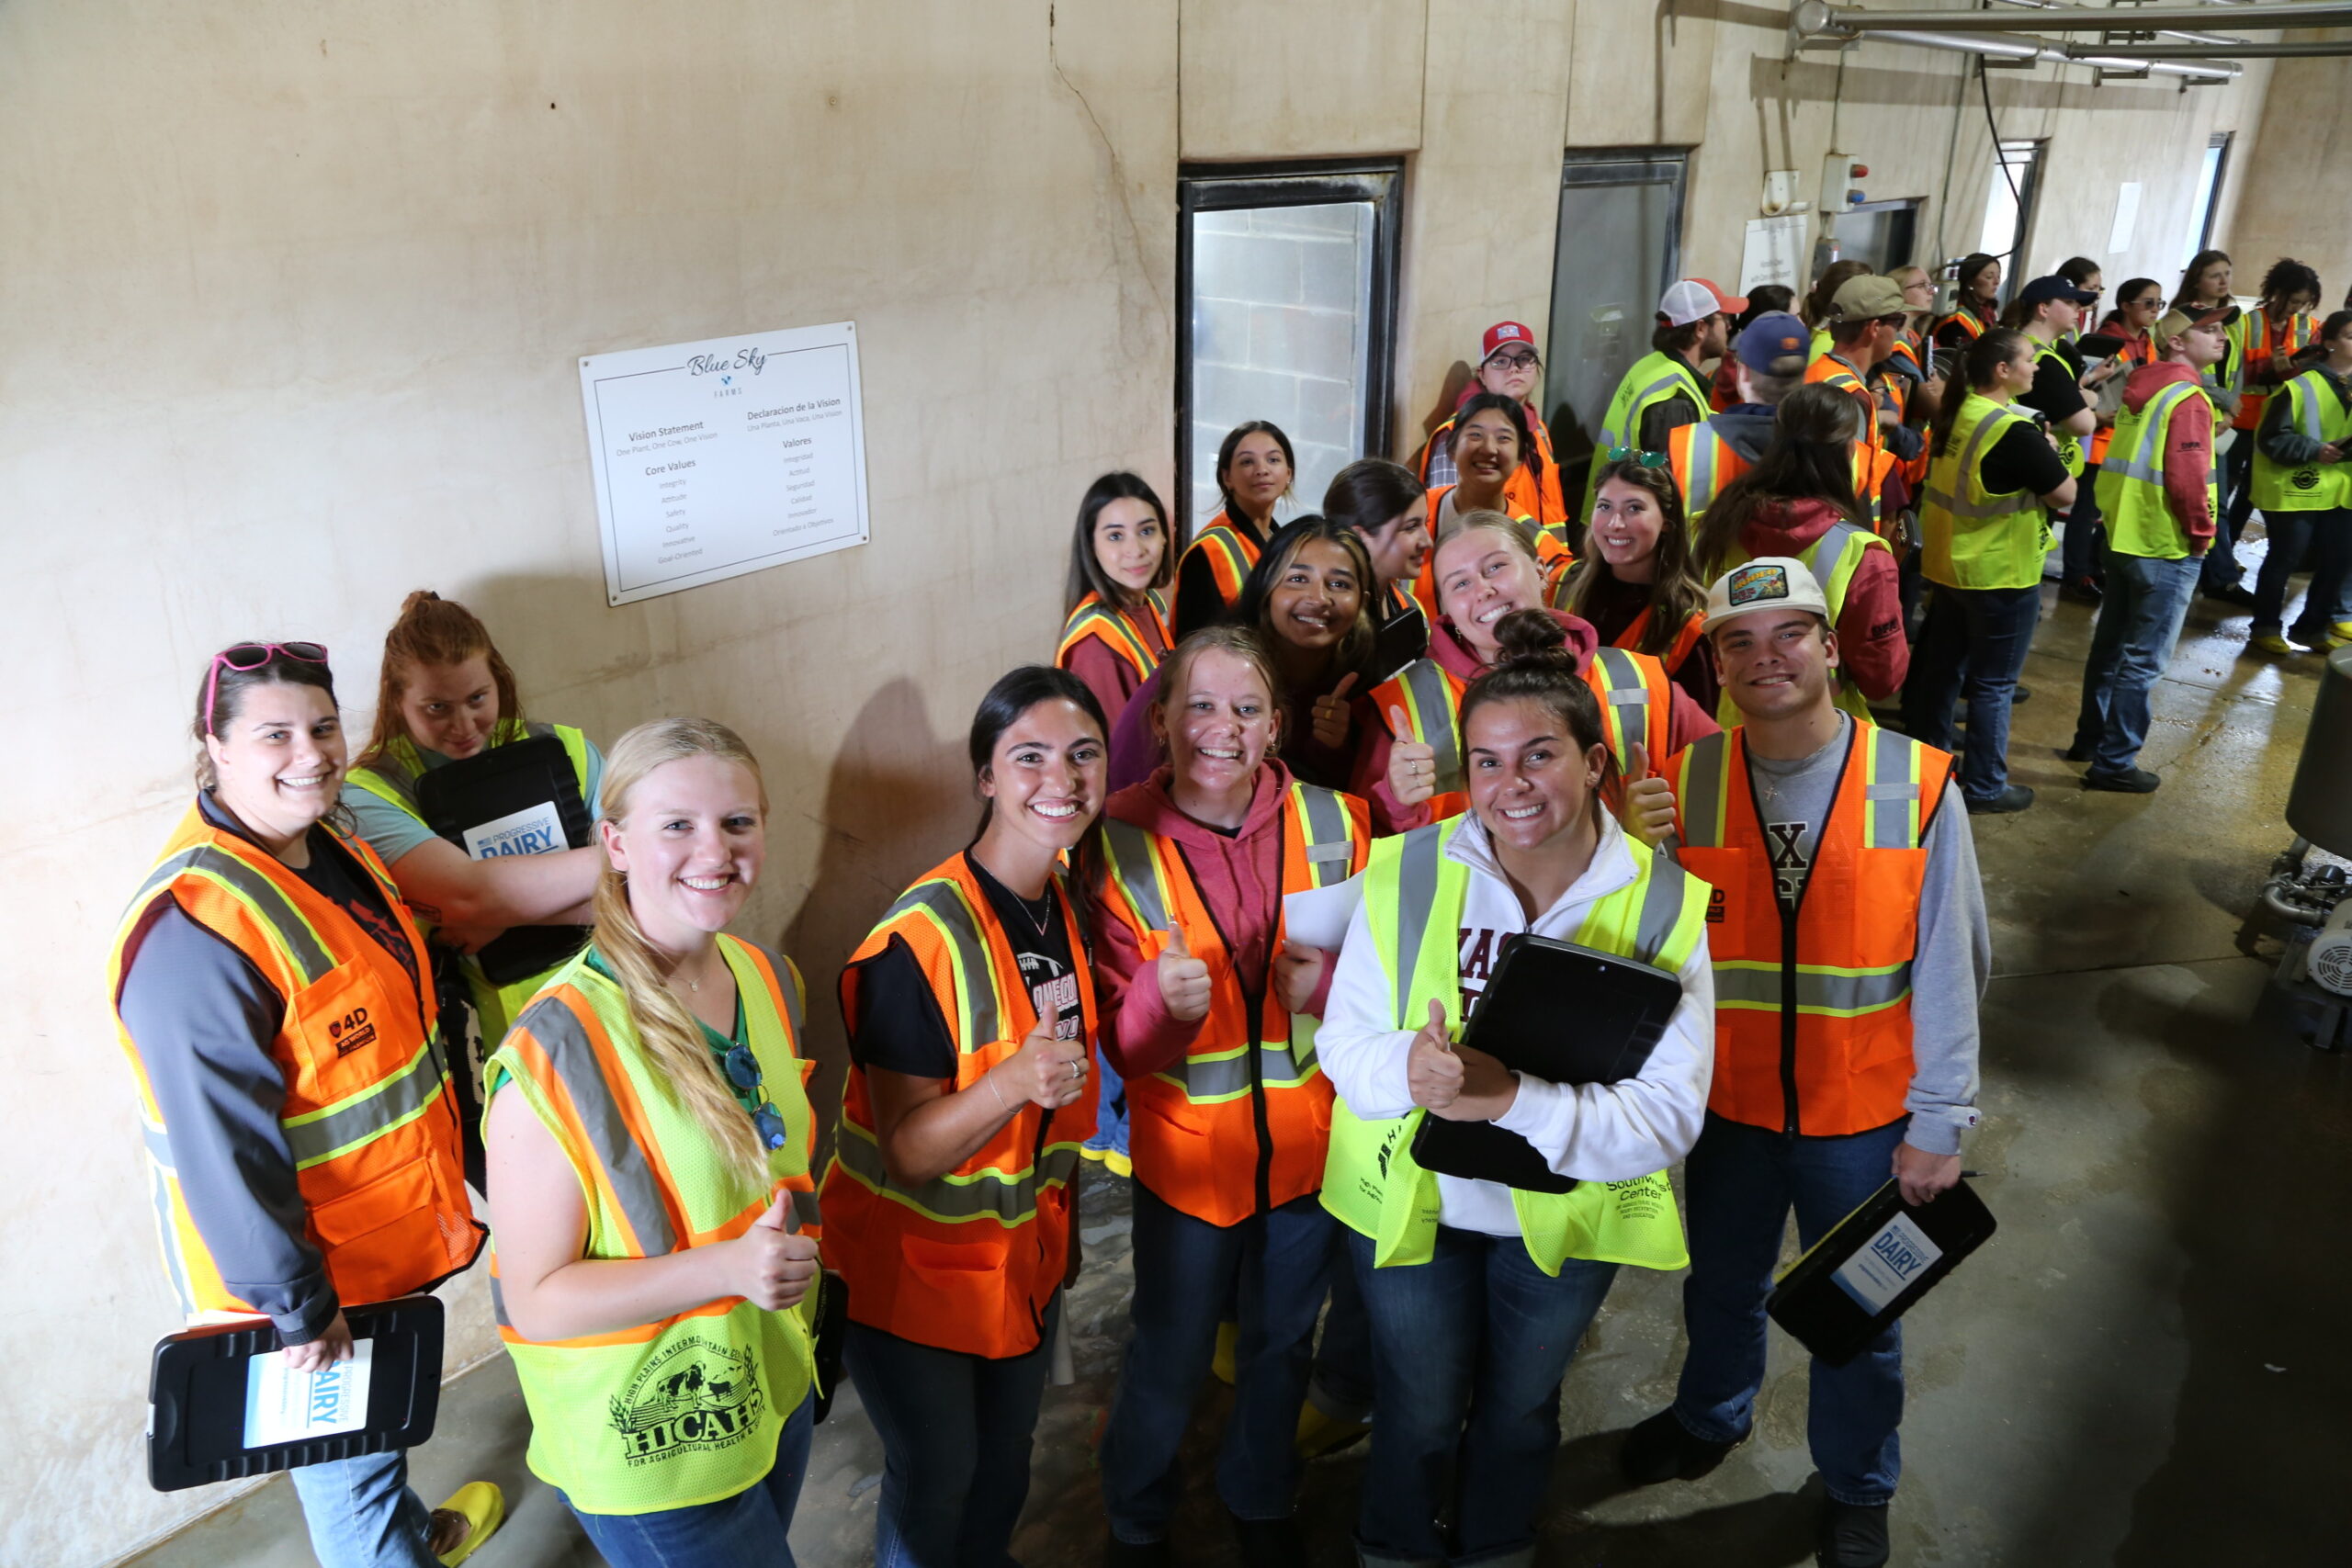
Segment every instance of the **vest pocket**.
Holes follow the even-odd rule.
[[[294,1096],[314,1106],[332,1103],[364,1090],[398,1069],[417,1046],[413,1013],[389,1016],[398,1002],[390,998],[360,964],[342,964],[288,1000],[283,1031],[292,1045],[296,1077],[288,1087]],[[308,1107],[289,1107],[289,1114]]]
[[[467,1213],[464,1203],[450,1204],[431,1155],[413,1157],[369,1181],[310,1204],[309,1229],[329,1256],[331,1278],[347,1304],[388,1299],[441,1276],[465,1262],[472,1227],[460,1224],[455,1235],[444,1222],[445,1207],[460,1218]],[[316,1172],[306,1173],[304,1186],[342,1184],[314,1182]]]

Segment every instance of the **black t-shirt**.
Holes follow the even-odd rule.
[[[309,863],[295,874],[315,891],[342,908],[381,947],[400,961],[413,984],[419,983],[418,955],[401,929],[378,883],[327,830],[313,827],[309,835]]]
[[[2051,446],[2044,432],[2030,422],[2017,423],[2002,434],[1983,459],[1982,473],[1986,491],[1997,495],[2024,490],[2038,497],[2054,491],[2070,478],[2062,460]]]
[[[882,951],[862,963],[854,1016],[848,1020],[851,1055],[861,1067],[879,1067],[919,1077],[952,1080],[958,1075],[954,1038],[918,960],[903,940],[895,938]],[[1030,902],[999,882],[967,852],[964,858],[986,897],[993,920],[1004,930],[1040,1015],[1049,1005],[1059,1009],[1058,1038],[1081,1039],[1083,1027],[1077,978],[1058,889],[1050,882],[1041,901]],[[1000,1029],[1012,1034],[1014,1020],[1001,1021]]]
[[[2077,381],[2081,370],[2074,365],[2065,348],[2059,346],[2052,351],[2037,353],[2034,382],[2030,389],[2017,398],[2018,404],[2044,413],[2053,424],[2061,423],[2089,406]]]

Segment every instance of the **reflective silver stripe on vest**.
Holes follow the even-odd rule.
[[[799,1227],[806,1229],[821,1225],[821,1213],[819,1195],[815,1190],[795,1189],[788,1190],[795,1221]]]
[[[1682,843],[1696,847],[1714,847],[1720,842],[1716,832],[1724,813],[1724,750],[1729,739],[1724,732],[1693,741],[1686,753]]]
[[[1246,1046],[1231,1055],[1209,1058],[1180,1058],[1158,1076],[1179,1085],[1192,1102],[1208,1102],[1235,1099],[1250,1091],[1250,1053]],[[1262,1081],[1271,1087],[1287,1087],[1305,1077],[1315,1063],[1311,1045],[1269,1041],[1259,1045]]]
[[[1647,870],[1648,880],[1637,925],[1635,958],[1655,964],[1671,939],[1682,912],[1686,894],[1685,880],[1679,867],[1659,851],[1653,850]]]
[[[554,996],[533,1002],[515,1021],[514,1028],[526,1030],[540,1045],[565,1089],[574,1111],[643,1257],[661,1257],[676,1249],[677,1240],[658,1179],[611,1096],[585,1025],[569,1004]]]
[[[1433,748],[1433,790],[1440,794],[1459,792],[1464,788],[1458,736],[1452,719],[1453,697],[1444,671],[1431,660],[1423,659],[1411,665],[1400,675],[1413,699],[1415,716],[1422,728],[1421,740]]]
[[[131,907],[138,909],[186,871],[215,877],[251,905],[279,939],[290,962],[307,984],[315,983],[337,966],[290,898],[265,874],[231,853],[206,844],[175,853],[158,865],[134,897]]]
[[[405,1067],[365,1095],[323,1111],[280,1122],[299,1170],[316,1165],[390,1131],[422,1112],[438,1098],[447,1080],[430,1043],[422,1045]]]
[[[1407,1020],[1413,977],[1414,961],[1434,911],[1441,850],[1451,823],[1433,823],[1403,835],[1398,849],[1398,911],[1396,938],[1396,1018]]]
[[[1725,445],[1715,433],[1711,420],[1702,420],[1693,426],[1690,443],[1690,478],[1684,501],[1685,519],[1695,517],[1712,503],[1715,494],[1719,447]]]
[[[1312,884],[1319,889],[1343,882],[1351,874],[1352,852],[1350,848],[1349,818],[1336,793],[1319,786],[1301,784],[1298,789],[1306,840],[1305,856]],[[1337,853],[1327,852],[1336,848]]]
[[[1636,660],[1628,650],[1604,646],[1595,650],[1595,662],[1602,671],[1606,690],[1601,695],[1612,710],[1621,733],[1629,746],[1635,743],[1647,744],[1646,717],[1650,694]]]
[[[2102,472],[2113,472],[2126,478],[2160,485],[2164,479],[2159,446],[2172,413],[2186,397],[2196,394],[2197,389],[2187,384],[2176,383],[2165,388],[2142,408],[2131,451],[2118,457],[2111,444]]]
[[[1636,429],[1640,416],[1650,401],[1661,394],[1680,390],[1686,386],[1689,378],[1685,372],[1671,371],[1637,391],[1626,406],[1627,418]],[[1633,431],[1611,432],[1604,423],[1602,448],[1628,444]],[[1700,407],[1705,407],[1703,397]]]
[[[2327,389],[2315,371],[2297,378],[2283,389],[2289,395],[2291,412],[2298,417],[2301,434],[2316,445],[2325,444],[2321,414],[2320,394]]]
[[[884,917],[886,925],[918,908],[928,911],[944,931],[955,949],[972,1033],[962,1044],[967,1052],[1000,1038],[998,1006],[987,946],[956,886],[943,879],[918,884],[900,897]]]
[[[1872,848],[1916,847],[1915,821],[1924,818],[1926,803],[1920,798],[1926,782],[1910,779],[1911,745],[1907,739],[1878,728],[1871,732],[1871,746],[1865,774],[1865,809],[1868,815],[1868,842]],[[1918,819],[1912,815],[1915,804],[1920,807]]]
[[[1173,931],[1159,883],[1155,860],[1150,852],[1148,832],[1134,824],[1105,818],[1102,823],[1102,840],[1109,874],[1127,896],[1147,931]]]
[[[2039,505],[2038,498],[2025,491],[1980,502],[1962,502],[1945,492],[1930,488],[1927,501],[1955,518],[1983,519],[2008,515]],[[1979,421],[1956,468],[1962,490],[1982,490],[1978,466],[1991,441],[2011,422],[2026,418],[2003,406]]]
[[[1850,1015],[1880,1010],[1901,1002],[1910,994],[1910,964],[1906,963],[1887,969],[1853,972],[1825,971],[1800,966],[1796,977],[1796,1000],[1799,1012],[1829,1012]],[[1779,964],[1716,961],[1713,972],[1717,1003],[1778,1010],[1783,1006],[1782,974]]]
[[[967,1177],[944,1176],[912,1189],[891,1180],[872,1136],[845,1120],[841,1126],[834,1157],[861,1182],[937,1219],[951,1223],[991,1217],[1008,1225],[1021,1224],[1034,1216],[1041,1185],[1068,1181],[1079,1159],[1076,1145],[1066,1145],[1049,1148],[1031,1171],[1014,1178],[986,1170]]]
[[[1831,594],[1830,582],[1851,540],[1858,536],[1870,536],[1868,531],[1851,523],[1841,520],[1836,522],[1800,556],[1808,570],[1824,589],[1826,596]],[[1830,602],[1830,619],[1834,626],[1842,609],[1842,583]]]

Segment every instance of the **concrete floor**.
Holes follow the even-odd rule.
[[[1893,1517],[1898,1565],[2306,1565],[2352,1562],[2344,1411],[2352,1407],[2352,1359],[2344,1350],[2352,1269],[2341,1220],[2352,1208],[2352,1066],[2307,1046],[2265,990],[2269,963],[2239,952],[2239,923],[2286,832],[2281,817],[2320,663],[2244,656],[2246,619],[2199,603],[2156,703],[2157,725],[2143,761],[2165,779],[2150,798],[2083,792],[2054,751],[2068,742],[2093,611],[2055,603],[2038,637],[2010,748],[2014,778],[2043,792],[2030,812],[1973,822],[1996,934],[1996,977],[1984,1005],[1984,1126],[1968,1157],[2003,1230],[1908,1321],[1907,1469]],[[1611,1465],[1620,1433],[1669,1399],[1680,1352],[1678,1279],[1626,1269],[1566,1383],[1563,1446],[1547,1507],[1545,1562],[1613,1568],[1697,1562],[1747,1568],[1807,1562],[1816,1487],[1804,1444],[1805,1366],[1777,1334],[1757,1437],[1705,1482],[1625,1494]],[[1088,1270],[1072,1301],[1078,1382],[1050,1392],[1037,1436],[1033,1497],[1014,1549],[1034,1568],[1093,1562],[1102,1529],[1088,1442],[1114,1377],[1128,1290],[1125,1205],[1111,1184],[1089,1197]],[[569,1568],[598,1561],[552,1494],[521,1465],[526,1424],[503,1357],[448,1387],[435,1439],[413,1458],[418,1488],[431,1500],[476,1475],[505,1487],[511,1523],[477,1560],[487,1568]],[[792,1542],[803,1568],[868,1564],[880,1450],[851,1389],[820,1433]],[[289,1568],[311,1562],[289,1487],[277,1479],[137,1561],[146,1568]],[[1361,1461],[1343,1455],[1313,1466],[1301,1504],[1317,1565],[1352,1562],[1347,1541]],[[1180,1562],[1235,1562],[1205,1479],[1222,1391],[1210,1391],[1195,1432]]]

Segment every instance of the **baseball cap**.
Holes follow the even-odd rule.
[[[1752,319],[1739,333],[1734,347],[1737,359],[1752,372],[1763,375],[1794,376],[1804,371],[1810,341],[1810,331],[1794,314],[1775,310]]]
[[[1722,575],[1710,588],[1702,634],[1712,633],[1718,626],[1755,612],[1781,608],[1813,612],[1826,620],[1829,615],[1825,593],[1804,562],[1790,557],[1762,557],[1748,561]]]
[[[2235,322],[2240,314],[2239,308],[2233,303],[2193,314],[2177,310],[2169,310],[2159,321],[2154,331],[2153,341],[2159,345],[2194,327],[2211,325],[2226,327]]]
[[[1830,319],[1843,321],[1869,320],[1905,313],[1910,310],[1901,287],[1891,276],[1865,275],[1851,278],[1838,288],[1831,299]]]
[[[1533,350],[1535,343],[1532,330],[1521,322],[1504,321],[1491,326],[1485,332],[1479,363],[1483,364],[1503,347],[1519,344]]]
[[[2083,288],[2062,276],[2049,275],[2033,279],[2025,285],[2018,296],[2020,303],[2028,309],[2047,301],[2063,299],[2070,300],[2079,306],[2086,306],[2096,302],[2099,296],[2098,292]]]
[[[1657,313],[1674,327],[1687,325],[1719,312],[1733,316],[1747,310],[1747,299],[1725,296],[1712,281],[1702,278],[1690,278],[1678,281],[1669,286],[1660,302]]]

